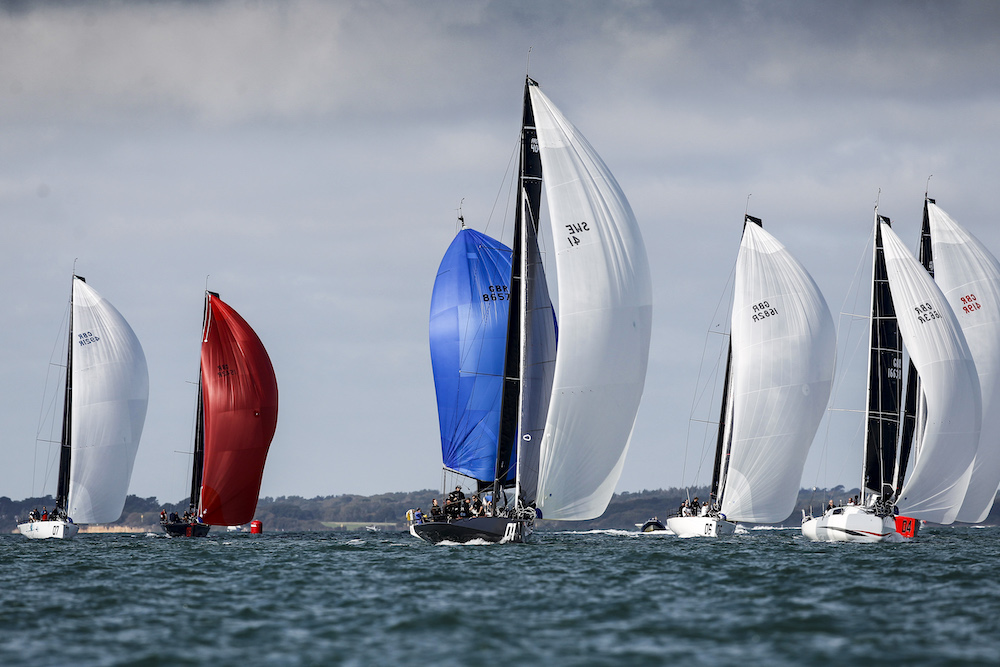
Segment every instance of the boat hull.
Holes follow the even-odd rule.
[[[731,535],[735,533],[736,523],[713,516],[677,516],[668,518],[666,527],[679,537],[715,537]]]
[[[414,536],[431,543],[449,542],[462,543],[478,540],[495,543],[508,542],[524,542],[531,532],[531,525],[526,522],[502,517],[475,517],[451,522],[428,522],[410,525],[410,531]]]
[[[895,518],[891,516],[884,517],[878,516],[868,508],[857,506],[847,506],[829,509],[820,517],[811,517],[804,519],[801,529],[803,535],[813,541],[870,543],[903,540],[903,536],[897,532]]]
[[[62,520],[47,520],[45,521],[34,521],[18,524],[18,528],[21,534],[30,539],[72,539],[79,531],[79,525]]]
[[[667,527],[663,523],[656,519],[651,519],[642,524],[640,531],[644,533],[660,531],[666,531]]]
[[[210,525],[202,523],[192,523],[178,522],[176,523],[161,523],[161,526],[167,535],[173,537],[203,537],[207,536],[210,530]]]

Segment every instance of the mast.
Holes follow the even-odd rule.
[[[903,413],[902,432],[899,448],[897,467],[894,479],[894,491],[897,495],[902,487],[907,469],[911,452],[918,419],[919,399],[921,395],[919,376],[911,359],[908,366],[905,404]],[[934,278],[932,242],[929,224],[928,203],[936,203],[933,199],[928,198],[925,192],[925,197],[918,258],[921,264],[928,272]]]
[[[891,484],[894,471],[899,431],[902,388],[902,346],[886,269],[880,223],[891,225],[889,218],[879,215],[876,207],[872,281],[869,371],[867,389],[866,427],[862,481],[862,500],[869,495],[878,495],[884,501],[893,492],[885,487]]]
[[[200,500],[204,466],[204,439],[205,431],[204,424],[203,367],[199,362],[199,370],[198,393],[196,408],[196,419],[191,489],[189,503],[191,508],[200,508]],[[204,308],[202,346],[206,342],[211,319],[211,298],[220,296],[216,293],[206,291]]]
[[[74,308],[75,282],[78,279],[85,282],[85,278],[73,274],[71,281],[71,295],[68,334],[66,373],[64,395],[64,410],[61,435],[61,443],[56,502],[56,507],[63,511],[67,510],[71,468],[72,450],[72,389]]]
[[[728,348],[723,393],[718,429],[716,452],[713,469],[713,477],[710,492],[710,505],[721,507],[726,475],[728,471],[731,443],[732,424],[729,416],[730,406],[730,390],[732,371],[732,340],[731,333]],[[762,227],[762,219],[745,214],[744,225],[744,234],[748,221]]]
[[[504,382],[501,401],[501,412],[493,495],[493,503],[495,509],[502,488],[511,486],[509,478],[514,459],[518,429],[522,373],[522,340],[525,327],[526,284],[523,279],[524,263],[524,225],[531,224],[536,233],[541,196],[542,170],[533,110],[530,99],[529,87],[538,85],[529,77],[525,81],[518,182],[518,204],[515,211],[515,218],[510,287],[509,317],[504,369]]]

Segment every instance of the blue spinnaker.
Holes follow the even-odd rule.
[[[443,464],[447,468],[484,482],[492,482],[495,475],[510,291],[511,250],[497,240],[471,229],[462,229],[446,251],[439,268],[431,299],[429,334],[431,356],[439,415]]]

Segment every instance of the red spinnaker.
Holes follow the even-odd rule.
[[[239,314],[215,295],[210,295],[201,355],[202,390],[204,413],[204,464],[201,495],[202,520],[211,525],[236,525],[249,522],[254,516],[266,457],[276,426],[278,402],[277,383],[271,362],[257,335]]]

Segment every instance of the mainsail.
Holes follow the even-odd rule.
[[[276,427],[278,403],[277,383],[269,357],[256,334],[240,315],[212,292],[206,293],[206,309],[201,356],[201,405],[204,423],[204,449],[199,508],[204,522],[211,525],[234,525],[249,522],[256,508],[266,456]]]
[[[774,237],[757,224],[746,224],[737,261],[732,319],[730,377],[728,382],[731,404],[731,423],[725,431],[728,440],[721,494],[721,511],[730,520],[760,522],[783,521],[793,510],[807,454],[826,407],[831,390],[836,356],[836,335],[833,320],[823,296],[808,272]]]
[[[71,401],[71,445],[66,512],[77,523],[105,523],[117,520],[123,509],[147,409],[148,395],[148,376],[145,356],[136,335],[119,312],[80,277],[74,275],[73,284],[70,366],[72,391],[67,391],[67,399]]]
[[[901,337],[921,380],[925,416],[917,445],[912,471],[904,483],[896,503],[902,513],[913,517],[946,524],[955,520],[968,486],[978,446],[982,419],[980,386],[976,367],[961,328],[943,293],[928,273],[907,250],[888,224],[880,221],[879,226],[883,241],[886,271]]]
[[[983,244],[955,221],[930,199],[925,204],[934,258],[935,279],[955,314],[964,334],[976,366],[982,395],[982,425],[981,436],[969,485],[956,520],[966,522],[979,522],[984,520],[992,507],[1000,480],[1000,367],[1000,264]]]
[[[555,256],[559,331],[552,392],[539,454],[537,507],[547,519],[578,520],[596,518],[606,509],[622,470],[645,380],[651,325],[651,280],[645,248],[635,216],[614,176],[584,137],[529,78],[528,88],[537,138],[535,147],[540,154]]]
[[[472,229],[463,228],[456,236],[442,259],[432,293],[430,313],[430,348],[437,400],[443,464],[446,468],[484,483],[492,483],[495,475],[508,315],[510,299],[511,250],[498,241]],[[509,459],[503,463],[513,479],[513,468]]]

